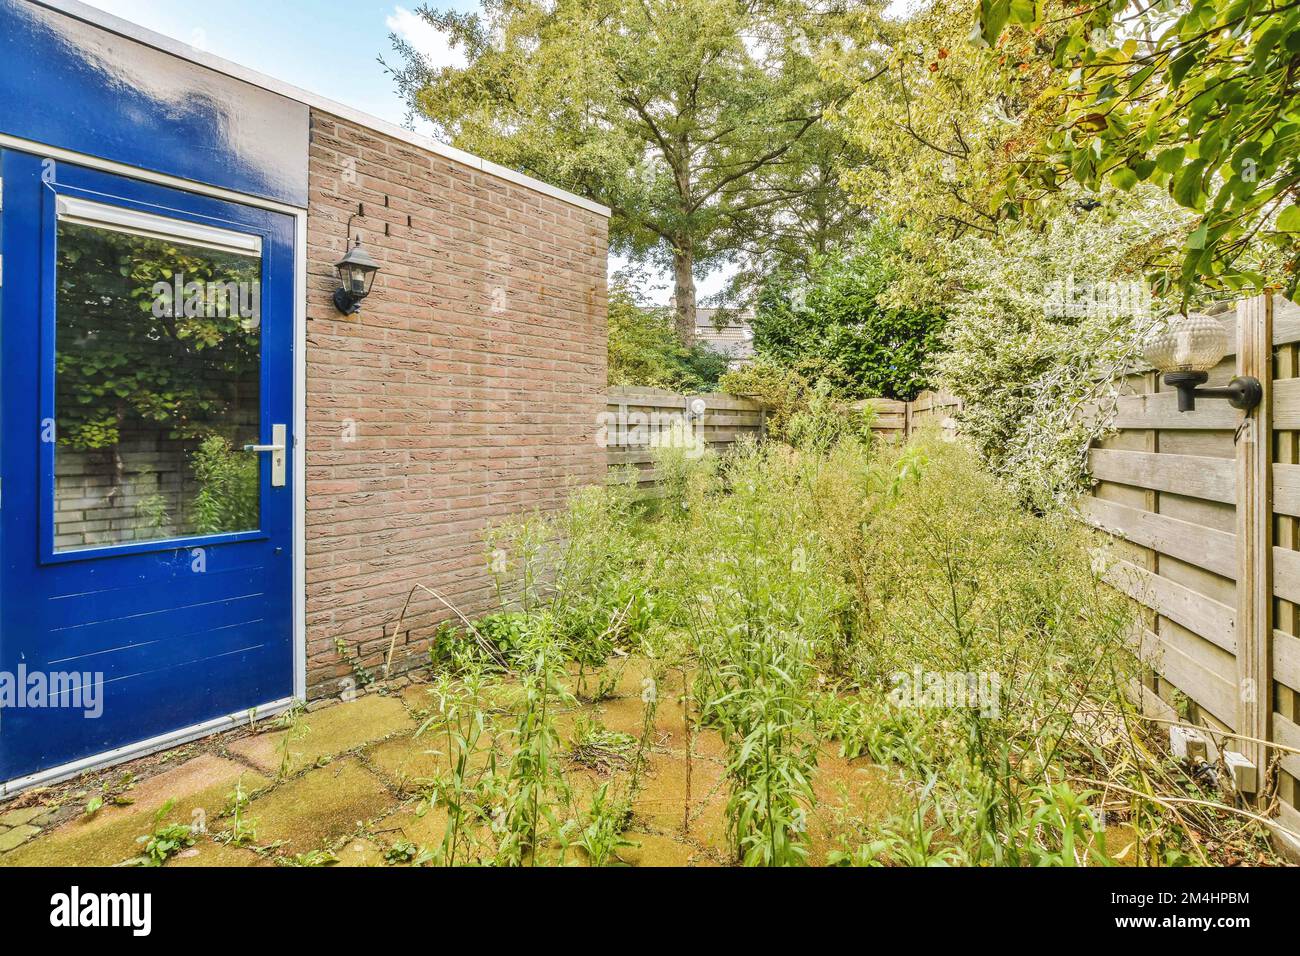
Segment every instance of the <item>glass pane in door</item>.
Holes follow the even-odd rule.
[[[260,440],[261,260],[259,252],[215,247],[169,237],[155,227],[135,230],[119,221],[100,223],[60,218],[57,229],[55,421],[45,439],[55,441],[54,548],[63,551],[253,530],[259,527],[259,456],[242,448]]]

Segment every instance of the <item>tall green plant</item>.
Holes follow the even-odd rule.
[[[194,523],[197,534],[209,534],[256,529],[259,525],[259,460],[257,456],[235,450],[227,439],[219,435],[211,435],[204,439],[190,460],[199,488],[194,500]]]

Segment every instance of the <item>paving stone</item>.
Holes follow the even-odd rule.
[[[680,867],[703,864],[712,865],[712,861],[697,848],[668,836],[644,832],[628,831],[623,837],[632,842],[633,846],[619,848],[615,854],[619,861],[631,866],[642,867]]]
[[[199,756],[142,782],[125,794],[135,802],[127,806],[106,806],[92,817],[80,816],[0,857],[0,865],[110,866],[137,855],[141,849],[135,838],[153,831],[155,814],[169,799],[176,802],[166,819],[170,822],[193,822],[197,810],[206,815],[209,827],[219,826],[219,815],[226,805],[227,796],[240,780],[245,791],[253,792],[269,784],[269,780],[233,761],[210,754]]]
[[[8,852],[15,849],[42,831],[37,827],[25,824],[12,828],[0,836],[0,853]]]
[[[402,840],[430,849],[440,846],[446,834],[448,819],[447,811],[441,807],[433,807],[421,816],[412,810],[402,810],[380,821],[375,827],[376,834],[389,845]]]
[[[680,833],[683,826],[686,796],[687,765],[684,755],[652,753],[647,758],[641,789],[633,803],[633,812],[637,820],[651,824],[654,830]],[[690,766],[691,838],[717,846],[725,837],[724,810],[727,796],[722,766],[710,761],[694,760]]]
[[[595,706],[595,712],[608,729],[629,734],[639,740],[643,734],[646,709],[646,704],[638,697],[624,697],[604,701]],[[651,742],[655,745],[685,751],[685,712],[681,702],[676,697],[660,698],[655,710]]]
[[[286,841],[280,852],[288,855],[329,847],[364,822],[384,817],[398,802],[378,778],[366,769],[354,758],[349,757],[310,771],[302,776],[284,783],[252,801],[247,810],[248,817],[255,821],[258,839],[262,842]]]
[[[442,735],[425,734],[417,737],[401,737],[379,743],[367,752],[368,759],[400,789],[407,792],[414,791],[436,778],[450,763],[444,752],[448,744]]]
[[[640,699],[646,687],[645,681],[649,679],[654,681],[655,688],[660,700],[681,695],[684,686],[682,670],[675,668],[657,668],[654,661],[644,658],[627,658],[623,663],[613,662],[607,669],[616,675],[615,692],[618,696]],[[660,673],[655,676],[656,669]]]
[[[275,865],[272,861],[245,847],[236,847],[210,840],[205,840],[186,850],[181,852],[167,862],[167,867],[264,867]]]
[[[47,810],[40,815],[32,819],[32,824],[43,827],[53,823],[60,817],[60,810],[57,808]]]
[[[386,865],[383,847],[368,839],[358,838],[347,845],[336,854],[338,858],[334,865],[342,867],[380,867]]]
[[[412,731],[417,727],[405,708],[396,698],[370,695],[351,702],[343,702],[300,717],[298,727],[292,730],[274,731],[243,738],[230,744],[229,749],[268,774],[279,775],[287,746],[289,755],[286,776],[365,744],[399,732]]]
[[[0,824],[9,827],[14,827],[30,823],[38,817],[46,813],[47,809],[43,806],[37,804],[36,806],[13,810],[0,815]]]

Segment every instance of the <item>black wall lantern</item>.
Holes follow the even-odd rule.
[[[369,293],[379,266],[362,245],[359,235],[347,253],[336,265],[336,270],[342,285],[334,292],[333,301],[339,311],[345,315],[351,315],[360,311],[360,303]]]
[[[1203,387],[1208,378],[1208,372],[1220,362],[1228,350],[1228,337],[1224,325],[1212,316],[1193,314],[1175,316],[1162,327],[1158,328],[1148,337],[1143,352],[1148,362],[1163,374],[1164,383],[1177,389],[1179,412],[1193,411],[1196,398],[1227,399],[1233,407],[1248,411],[1258,405],[1262,398],[1262,387],[1258,379],[1248,376],[1235,377],[1227,386]]]

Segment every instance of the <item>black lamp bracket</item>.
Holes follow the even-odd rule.
[[[1178,410],[1182,412],[1194,410],[1196,398],[1226,399],[1232,407],[1247,411],[1257,406],[1262,399],[1263,392],[1261,384],[1257,378],[1250,376],[1237,376],[1227,386],[1205,387],[1204,383],[1208,380],[1208,372],[1172,372],[1164,374],[1164,382],[1178,390]]]

